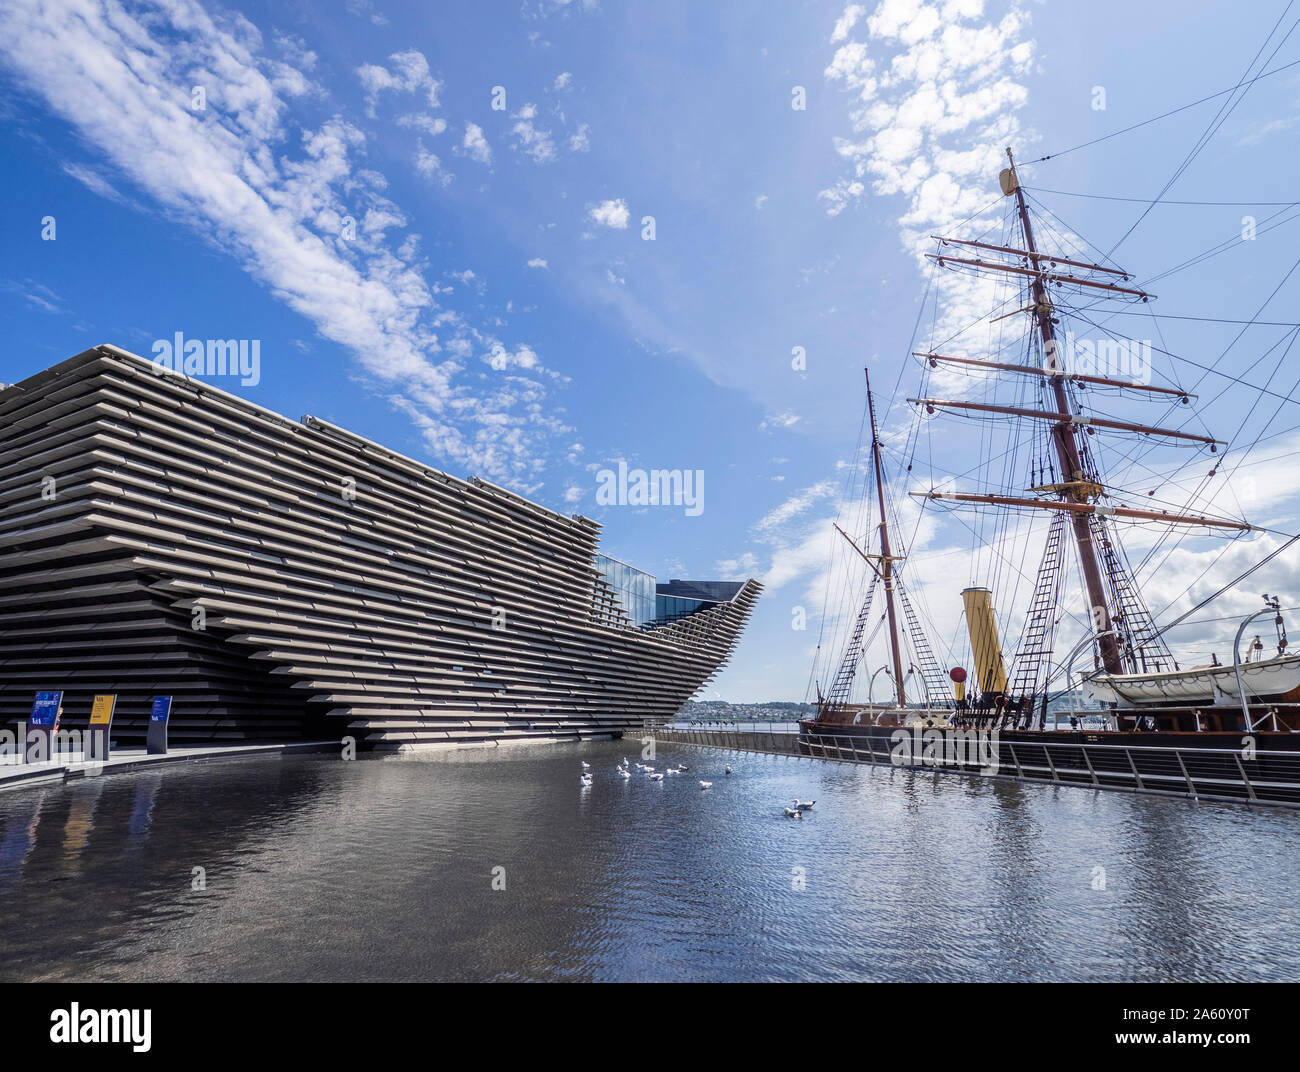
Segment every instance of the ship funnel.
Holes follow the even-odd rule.
[[[972,587],[962,591],[975,671],[980,691],[985,695],[1005,694],[1007,687],[1007,677],[995,619],[991,591],[982,587]]]

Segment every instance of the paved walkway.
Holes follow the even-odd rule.
[[[338,750],[339,741],[313,741],[276,744],[226,744],[206,746],[180,745],[161,755],[148,755],[143,747],[115,747],[106,763],[85,763],[81,752],[63,752],[48,762],[24,764],[21,755],[0,755],[0,791],[80,778],[119,773],[168,763],[235,759],[255,756]]]

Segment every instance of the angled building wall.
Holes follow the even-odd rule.
[[[493,738],[579,736],[636,728],[648,717],[667,718],[717,673],[734,648],[761,586],[748,580],[726,601],[659,628],[637,629],[596,564],[599,524],[561,515],[481,480],[461,481],[318,420],[293,421],[106,345],[0,391],[0,720],[24,720],[36,690],[65,690],[65,726],[84,724],[94,693],[118,693],[115,737],[142,736],[152,695],[174,694],[173,737],[201,740],[353,735],[374,748]]]

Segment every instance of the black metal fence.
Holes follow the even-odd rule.
[[[940,745],[927,755],[891,747],[891,738],[882,736],[819,734],[807,735],[777,727],[745,729],[732,726],[703,724],[688,726],[659,725],[648,729],[658,740],[730,750],[997,777],[1053,784],[1179,796],[1188,798],[1300,807],[1300,753],[1152,745],[1148,746],[1066,742],[1029,742],[987,738],[985,752],[977,761]]]

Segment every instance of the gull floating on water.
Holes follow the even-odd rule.
[[[622,777],[626,778],[630,778],[631,776],[629,771],[623,768],[618,768],[618,772]]]
[[[802,812],[813,808],[815,801],[801,802],[795,797],[792,802],[799,811]]]
[[[593,780],[590,775],[583,774],[580,779],[582,786],[587,787],[593,784]]]
[[[587,769],[591,766],[588,762],[584,761],[580,761],[583,769]]]
[[[784,813],[786,817],[798,818],[802,819],[803,815],[803,812],[797,808],[784,807]]]
[[[701,781],[699,783],[702,789],[707,789],[711,787],[713,783],[710,781],[699,780]]]
[[[728,764],[725,769],[725,774],[729,775],[732,774],[732,768]]]
[[[662,781],[665,776],[661,773],[651,773],[648,777],[652,780]]]

